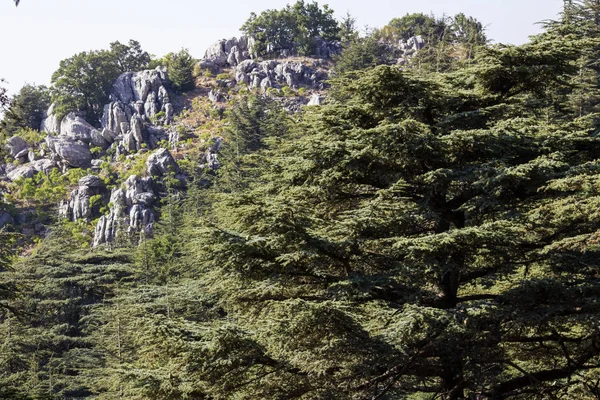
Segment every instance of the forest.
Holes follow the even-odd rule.
[[[80,53],[61,62],[50,87],[28,85],[12,98],[0,89],[2,164],[22,167],[23,159],[6,149],[15,136],[29,143],[37,158],[57,134],[39,129],[51,104],[59,120],[75,113],[101,131],[115,80],[141,70],[167,71],[170,81],[164,84],[177,115],[169,118],[167,100],[155,100],[164,107],[144,120],[144,141],[125,151],[89,141],[89,151],[103,163],[52,169],[11,180],[0,178],[0,214],[12,215],[13,223],[0,228],[0,398],[19,400],[140,399],[164,400],[289,399],[408,399],[413,400],[600,399],[600,1],[566,0],[561,14],[523,45],[491,44],[481,22],[462,13],[448,18],[416,13],[393,18],[388,25],[360,34],[350,13],[338,22],[329,7],[300,1],[283,9],[252,14],[240,28],[253,42],[248,58],[230,69],[193,58],[185,49],[157,59],[143,50],[139,42],[111,43],[108,49]],[[122,229],[113,240],[95,246],[94,227],[118,208],[115,195],[92,195],[82,219],[60,218],[58,209],[83,178],[93,176],[114,192],[128,190],[132,174],[153,181],[155,216],[151,231]],[[317,62],[330,74],[321,86],[271,82],[253,87],[236,71],[252,62],[306,57],[313,69],[324,42],[332,56]],[[149,165],[154,149],[169,149],[177,162],[157,175]],[[310,94],[323,97],[322,103],[290,112],[288,104]],[[178,136],[179,143],[146,139],[159,135],[157,125]]]

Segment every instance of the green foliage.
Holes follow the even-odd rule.
[[[143,51],[139,42],[131,39],[127,45],[122,44],[117,41],[110,44],[110,50],[120,71],[123,72],[139,71],[148,68],[151,58],[149,54],[145,51]]]
[[[255,47],[251,50],[261,56],[272,54],[282,50],[297,50],[298,54],[307,56],[313,54],[315,49],[315,41],[317,37],[327,41],[338,40],[340,29],[333,16],[333,10],[326,5],[321,8],[316,1],[306,3],[302,0],[298,0],[294,5],[288,5],[280,10],[266,10],[257,16],[254,12],[240,29],[247,35],[256,39]]]
[[[354,71],[357,71],[387,63],[388,59],[392,56],[388,47],[374,36],[368,36],[364,38],[355,38],[345,43],[344,47],[341,54],[334,57],[335,63],[334,70],[336,74],[342,74]]]
[[[65,224],[57,227],[32,255],[1,276],[27,288],[0,310],[0,394],[19,392],[32,398],[181,399],[457,399],[597,398],[600,373],[599,329],[600,263],[600,142],[597,119],[590,102],[579,114],[574,106],[582,70],[587,88],[598,89],[591,65],[580,61],[593,56],[598,44],[595,38],[558,34],[567,28],[560,24],[522,46],[494,46],[480,52],[460,68],[402,68],[395,66],[361,67],[361,73],[343,74],[332,80],[327,103],[290,116],[269,97],[252,95],[237,99],[223,115],[223,142],[217,171],[188,170],[191,175],[185,197],[171,176],[160,182],[164,195],[153,237],[141,237],[140,246],[112,252],[80,249],[91,233],[89,225]]]
[[[19,93],[13,97],[7,110],[0,124],[0,128],[8,137],[23,129],[30,129],[39,130],[46,111],[50,105],[50,91],[44,86],[38,86],[27,84],[20,89]]]
[[[138,41],[130,40],[129,45],[124,45],[118,42],[112,42],[110,50],[99,50],[79,53],[60,62],[59,69],[52,74],[52,100],[56,105],[57,116],[61,117],[71,111],[78,111],[84,113],[86,120],[94,125],[98,126],[103,111],[103,107],[108,101],[108,96],[115,80],[121,73],[149,66],[149,53],[143,52]]]
[[[60,67],[52,76],[53,91],[52,100],[56,105],[55,109],[59,118],[74,110],[84,113],[86,120],[93,124],[98,125],[104,106],[108,101],[108,95],[115,80],[121,72],[110,51],[103,50],[98,51],[82,52],[60,62]]]
[[[400,40],[406,41],[415,36],[421,36],[425,42],[425,47],[412,57],[411,64],[419,68],[434,71],[442,71],[457,67],[456,60],[472,60],[477,50],[486,44],[487,40],[483,26],[479,21],[462,13],[449,17],[437,18],[432,15],[427,15],[420,13],[406,14],[404,17],[392,19],[389,24],[382,28],[374,31],[373,36],[375,40],[393,44]]]
[[[77,184],[80,179],[88,174],[86,171],[81,169],[71,169],[65,174],[61,173],[58,169],[54,169],[47,175],[42,172],[38,173],[31,178],[22,178],[13,183],[13,191],[19,199],[27,200],[34,203],[42,205],[46,204],[56,204],[68,195],[68,188]]]
[[[195,86],[194,72],[196,61],[192,58],[187,49],[183,49],[176,53],[169,53],[163,58],[162,65],[167,66],[169,80],[176,91],[181,92],[193,89]]]

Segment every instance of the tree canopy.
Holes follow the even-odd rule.
[[[294,5],[288,5],[280,10],[267,10],[258,15],[253,13],[240,29],[246,34],[255,39],[254,52],[261,56],[276,53],[282,50],[297,51],[299,55],[310,55],[314,54],[316,38],[320,38],[326,41],[339,40],[340,29],[337,22],[333,16],[333,10],[326,5],[320,7],[316,1],[306,3],[302,0],[298,0]]]
[[[142,237],[137,247],[123,240],[108,247],[82,251],[68,222],[59,223],[29,257],[16,262],[11,271],[0,271],[2,281],[22,285],[22,296],[0,302],[0,345],[0,397],[30,399],[379,399],[489,399],[597,399],[600,395],[600,157],[598,77],[595,61],[600,39],[591,28],[585,36],[576,33],[591,17],[595,1],[574,3],[584,8],[565,14],[529,42],[519,46],[484,44],[480,23],[458,14],[453,39],[431,49],[449,56],[465,42],[479,43],[473,54],[447,68],[438,68],[442,55],[428,67],[378,65],[376,39],[346,35],[354,56],[330,81],[326,102],[291,115],[267,94],[243,92],[226,105],[213,140],[221,144],[218,170],[198,167],[209,146],[190,153],[187,192],[179,191],[167,178],[153,182],[164,190],[154,237]],[[409,18],[434,33],[439,21],[420,14]],[[403,21],[393,23],[401,32]]]
[[[122,73],[146,68],[150,60],[149,54],[141,49],[139,42],[130,39],[128,46],[117,42],[111,43],[110,50],[99,50],[79,53],[67,59],[61,61],[58,70],[52,74],[52,100],[56,105],[56,113],[63,115],[71,111],[78,111],[84,114],[87,120],[94,125],[98,125],[102,114],[104,104],[108,103],[108,97],[115,79]]]

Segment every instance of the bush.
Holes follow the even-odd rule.
[[[174,89],[180,93],[187,90],[191,90],[195,87],[194,72],[196,64],[195,60],[194,60],[186,49],[183,49],[177,53],[171,53],[166,56],[167,61],[166,63],[169,79]]]

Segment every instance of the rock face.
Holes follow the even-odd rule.
[[[115,82],[110,96],[111,102],[105,106],[101,122],[103,129],[101,133],[102,138],[110,143],[116,142],[117,153],[139,151],[145,142],[153,147],[161,140],[166,139],[167,135],[163,130],[157,129],[149,130],[146,125],[160,112],[164,113],[166,123],[172,123],[174,112],[166,87],[167,73],[162,69],[158,69],[124,73],[119,76]]]
[[[218,68],[229,67],[234,67],[246,60],[251,59],[256,59],[257,55],[254,46],[255,42],[253,38],[249,38],[245,36],[241,36],[240,38],[222,39],[210,46],[206,51],[203,59],[200,63],[201,67],[213,69],[213,66]],[[342,48],[340,42],[328,42],[319,37],[315,37],[315,44],[313,58],[327,59],[341,52]],[[293,47],[281,49],[276,49],[268,45],[267,46],[266,52],[271,58],[297,56],[297,48]]]
[[[106,191],[103,181],[98,177],[93,175],[89,175],[82,178],[78,183],[78,188],[72,191],[68,200],[61,203],[59,207],[59,214],[63,217],[75,221],[79,219],[84,219],[88,220],[92,215],[92,206],[90,199],[94,196],[104,194]]]
[[[283,62],[272,60],[260,62],[256,62],[253,60],[246,60],[239,64],[235,69],[235,81],[239,84],[247,84],[251,88],[261,88],[265,90],[270,87],[280,88],[284,86],[288,86],[292,88],[296,88],[303,86],[315,89],[322,89],[326,86],[324,82],[329,76],[327,71],[318,68],[318,62],[314,63],[313,66],[308,66],[302,63],[289,61]]]
[[[218,158],[218,154],[221,146],[223,142],[223,138],[219,137],[213,137],[212,142],[205,152],[201,160],[200,167],[203,168],[208,168],[213,170],[219,169],[220,165]]]
[[[393,46],[393,50],[397,51],[397,63],[401,65],[405,64],[420,50],[426,45],[426,41],[424,39],[420,34],[416,36],[410,37],[406,42],[401,38],[397,45]]]
[[[89,168],[91,165],[92,155],[88,144],[78,140],[76,140],[65,135],[61,135],[57,136],[47,136],[45,140],[54,161],[61,161],[64,165],[81,168]]]
[[[0,212],[0,230],[6,226],[9,225],[13,225],[15,222],[11,215],[5,212]]]
[[[112,206],[109,214],[101,217],[96,225],[93,245],[98,246],[102,244],[110,243],[114,242],[119,232],[131,234],[142,232],[147,235],[151,235],[155,218],[155,214],[151,207],[155,197],[152,187],[152,178],[140,178],[135,175],[131,175],[125,182],[122,188],[113,189],[110,196],[110,203]]]
[[[169,173],[176,173],[180,170],[175,160],[171,154],[167,149],[161,148],[149,156],[146,162],[148,173],[152,176],[156,176],[161,177]]]
[[[113,85],[110,95],[111,102],[105,106],[101,123],[101,129],[97,129],[76,113],[69,113],[60,121],[54,114],[54,104],[50,107],[41,126],[42,131],[56,134],[45,139],[53,161],[59,161],[65,166],[84,168],[90,167],[91,155],[90,148],[97,147],[104,149],[114,145],[117,154],[138,151],[146,145],[152,148],[160,141],[168,139],[168,135],[163,129],[150,125],[159,112],[164,112],[166,124],[173,122],[174,111],[166,87],[167,75],[165,70],[159,69],[125,73],[119,76]]]
[[[8,150],[10,155],[15,158],[21,158],[18,156],[24,152],[24,151],[29,149],[29,145],[25,140],[18,136],[14,136],[8,139]]]
[[[41,124],[40,130],[44,132],[49,133],[60,134],[60,121],[56,115],[54,114],[55,104],[52,104],[46,113],[46,117],[43,120]]]
[[[218,67],[234,66],[250,58],[254,58],[250,51],[248,38],[245,36],[240,37],[241,38],[222,39],[210,46],[206,51],[204,57],[204,62],[206,67],[210,67],[210,64],[214,65]]]

